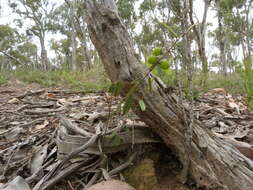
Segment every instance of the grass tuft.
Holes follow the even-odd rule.
[[[87,71],[73,71],[63,70],[49,71],[45,72],[36,70],[19,70],[4,72],[0,72],[0,84],[4,84],[8,80],[12,79],[16,79],[22,81],[26,83],[35,83],[39,84],[43,87],[61,87],[68,88],[72,90],[81,91],[97,91],[106,90],[110,84],[110,81],[106,75],[102,67],[97,67]]]

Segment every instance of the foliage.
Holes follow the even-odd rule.
[[[7,82],[7,78],[6,75],[1,74],[1,71],[0,73],[0,85],[5,84]]]
[[[139,101],[139,104],[141,111],[145,111],[146,110],[146,106],[143,100],[141,98]]]
[[[49,71],[45,72],[37,70],[29,70],[4,71],[0,72],[1,79],[0,80],[4,82],[8,79],[12,79],[12,78],[28,83],[36,83],[42,85],[43,87],[47,87],[60,86],[71,89],[81,91],[91,90],[98,91],[107,89],[109,85],[109,80],[105,74],[104,70],[100,67],[96,67],[87,72],[81,72],[83,71],[78,72],[63,70]]]
[[[9,26],[7,25],[0,25],[0,34],[1,44],[0,48],[1,50],[6,49],[8,49],[12,47],[13,45],[13,41],[15,33],[15,30]]]
[[[144,0],[140,1],[134,0],[116,0],[119,13],[130,35],[134,40],[134,47],[139,60],[149,67],[153,74],[160,77],[166,84],[175,85],[179,80],[185,92],[189,83],[189,73],[193,74],[193,95],[197,96],[208,89],[216,87],[222,87],[231,92],[244,92],[251,103],[252,99],[252,66],[247,57],[252,57],[253,37],[252,9],[253,5],[252,0],[218,0],[212,1],[208,8],[217,14],[218,26],[210,27],[212,23],[207,23],[203,26],[204,38],[208,30],[208,37],[211,42],[204,50],[208,56],[208,65],[207,72],[208,78],[206,86],[199,87],[201,79],[201,73],[204,69],[198,47],[198,35],[190,30],[193,25],[189,17],[190,11],[184,1],[173,0],[167,1]],[[101,70],[101,62],[88,36],[84,12],[81,0],[69,1],[55,4],[48,0],[9,0],[9,5],[16,16],[11,25],[0,25],[0,70],[15,70],[11,71],[11,75],[28,82],[36,82],[46,86],[67,84],[72,87],[84,89],[91,88],[102,88],[108,84],[107,80],[101,82],[99,78],[106,78]],[[42,52],[39,56],[37,50],[42,50],[44,45],[45,50],[50,50],[54,56],[49,58],[50,69],[59,69],[43,73],[36,69],[41,69]],[[121,84],[116,83],[111,85],[110,92],[116,96],[120,94]],[[125,100],[124,108],[125,112],[129,111],[132,98],[130,94]],[[73,63],[73,56],[81,72],[69,72]],[[46,36],[50,33],[58,37],[50,41],[50,48],[46,43]],[[85,67],[87,63],[94,68],[82,75],[83,71],[91,66]],[[141,101],[135,102],[142,111],[145,107]],[[199,2],[195,1],[188,1],[194,4],[193,15]],[[203,23],[196,23],[195,28],[200,31]],[[9,76],[3,75],[0,80],[4,83]],[[152,90],[152,79],[148,80],[150,90]],[[39,40],[39,45],[35,43],[34,36]],[[211,72],[214,67],[217,73]],[[76,32],[75,38],[71,35]],[[75,54],[72,48],[76,47]],[[207,53],[210,48],[214,50]],[[96,77],[100,82],[96,83]],[[95,81],[95,86],[91,83]]]
[[[240,70],[241,75],[243,84],[243,89],[246,96],[248,100],[248,102],[251,108],[253,109],[253,76],[252,59],[249,57],[243,61],[244,65],[244,68]]]
[[[117,146],[121,144],[123,141],[123,139],[116,133],[118,132],[113,132],[111,136],[110,137],[111,141],[111,145],[113,146]]]
[[[136,16],[134,10],[134,4],[136,0],[118,0],[117,2],[118,10],[122,19],[131,19],[131,17],[135,17]]]

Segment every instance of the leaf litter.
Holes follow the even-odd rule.
[[[41,89],[34,91],[28,90],[20,94],[20,91],[16,93],[0,93],[1,106],[0,115],[0,189],[8,189],[15,188],[23,190],[30,189],[37,190],[50,189],[70,175],[73,176],[76,189],[84,189],[101,180],[119,176],[121,175],[121,171],[131,165],[137,153],[133,148],[133,141],[136,145],[143,144],[161,143],[160,141],[133,113],[131,119],[117,111],[120,98],[114,97],[104,92],[94,93],[71,92],[57,89]],[[120,152],[124,152],[120,155],[112,156]]]
[[[117,177],[121,178],[121,171],[130,166],[139,153],[133,146],[161,143],[155,134],[131,112],[131,116],[119,113],[118,108],[121,99],[104,92],[90,93],[74,92],[55,89],[39,89],[35,91],[28,90],[22,93],[0,89],[0,189],[9,190],[17,188],[23,190],[35,190],[52,189],[56,184],[65,180],[68,176],[72,175],[72,184],[68,179],[66,184],[74,185],[76,189],[85,189],[93,184],[103,180]],[[249,110],[245,98],[241,95],[233,96],[229,94],[222,88],[217,88],[209,91],[194,100],[194,109],[195,117],[202,122],[204,127],[208,127],[212,132],[220,138],[231,143],[236,147],[240,146],[247,147],[247,151],[251,151],[253,156],[253,113]]]

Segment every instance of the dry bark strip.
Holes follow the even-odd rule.
[[[188,126],[190,117],[186,109],[186,119],[184,119],[183,112],[184,108],[172,95],[166,92],[166,86],[158,79],[151,75],[148,76],[153,79],[153,92],[144,91],[148,86],[148,80],[142,82],[137,90],[134,94],[134,99],[136,103],[140,98],[143,99],[146,105],[146,111],[142,112],[136,108],[135,111],[142,120],[151,127],[155,129],[167,145],[177,153],[183,165],[186,165],[188,156],[190,157],[189,174],[196,182],[199,186],[207,189],[224,190],[238,189],[245,190],[251,190],[253,185],[253,162],[244,156],[229,143],[225,143],[211,133],[211,131],[204,127],[202,123],[195,119],[193,127],[193,140],[191,144],[191,150],[187,151],[185,132]],[[131,87],[134,80],[144,77],[147,70],[144,65],[139,62],[135,55],[134,49],[126,29],[119,17],[116,9],[111,9],[114,5],[111,0],[98,1],[92,0],[86,0],[85,2],[87,21],[90,36],[96,48],[110,78],[113,82],[120,81],[125,85],[122,94],[124,97]]]

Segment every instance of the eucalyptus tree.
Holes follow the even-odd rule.
[[[50,2],[52,1],[46,0],[10,0],[9,3],[10,7],[12,8],[13,12],[17,14],[18,16],[15,20],[17,24],[21,27],[24,26],[27,28],[26,31],[26,35],[29,36],[34,36],[38,38],[40,43],[41,54],[40,59],[41,57],[41,63],[42,69],[47,70],[49,67],[49,65],[47,53],[45,42],[46,38],[46,34],[51,30],[51,19],[49,16],[51,12],[53,12],[55,5]]]
[[[13,68],[14,66],[17,67],[28,67],[36,63],[37,55],[37,48],[35,44],[31,43],[27,37],[18,33],[17,30],[7,25],[0,25],[0,49],[1,59],[0,63],[2,69]]]
[[[194,117],[192,121],[188,108],[180,102],[175,94],[168,92],[165,84],[158,78],[153,76],[148,70],[136,57],[134,49],[126,29],[121,20],[114,5],[111,9],[108,9],[108,3],[114,4],[113,0],[104,0],[103,2],[95,0],[86,0],[85,3],[87,9],[86,13],[89,33],[110,78],[114,82],[121,82],[122,86],[121,95],[126,96],[131,95],[133,103],[132,105],[136,114],[148,125],[154,129],[161,137],[164,141],[178,156],[187,174],[181,176],[182,182],[186,182],[187,177],[192,178],[201,189],[219,190],[229,190],[234,189],[251,190],[253,185],[253,166],[252,161],[245,157],[229,143],[224,143],[217,137],[211,133],[212,132]],[[185,133],[191,125],[192,129],[191,147],[187,146],[187,141]],[[140,99],[145,103],[146,107],[144,111],[134,106],[137,105]],[[142,80],[136,86],[136,80]],[[149,88],[150,84],[153,90],[144,90]],[[150,79],[153,83],[149,83]]]
[[[218,27],[216,31],[214,31],[216,34],[216,41],[217,41],[220,53],[219,57],[221,72],[222,70],[223,75],[227,76],[227,66],[226,51],[228,44],[228,32],[227,34],[228,30],[226,33],[226,28],[224,24],[224,20],[222,6],[221,1],[215,0],[217,12],[218,23]]]
[[[199,57],[201,61],[202,67],[202,79],[201,84],[202,82],[202,87],[205,87],[208,73],[208,60],[206,55],[205,44],[206,31],[207,23],[207,17],[208,9],[212,0],[203,0],[204,4],[204,11],[201,22],[197,24],[194,22],[193,15],[193,0],[189,0],[189,12],[188,10],[190,22],[193,27],[193,30],[195,34],[196,40],[198,45],[198,49]]]
[[[56,8],[54,12],[51,14],[54,19],[52,21],[52,28],[54,33],[59,33],[64,36],[64,39],[68,39],[72,41],[69,46],[69,50],[70,54],[65,54],[66,59],[69,63],[67,65],[73,70],[83,70],[85,67],[90,70],[92,63],[92,57],[91,53],[92,51],[89,45],[90,43],[87,31],[84,20],[84,14],[81,10],[82,10],[82,1],[78,0],[69,1],[71,0],[65,0],[65,3]],[[80,57],[85,57],[85,59],[80,59]],[[66,61],[65,64],[66,65]]]
[[[252,60],[253,38],[253,25],[252,16],[253,4],[252,0],[223,0],[219,1],[216,1],[218,16],[219,26],[216,32],[216,39],[219,45],[220,51],[220,57],[224,75],[228,67],[234,67],[235,62],[237,67],[240,66],[240,72],[244,86],[244,91],[250,103],[251,107],[253,107],[253,75]],[[237,51],[243,56],[236,56],[235,51]],[[240,65],[237,62],[242,60],[242,64]]]
[[[1,63],[0,61],[1,66],[0,68],[2,69],[7,68],[11,66],[11,61],[18,62],[16,63],[21,63],[18,59],[11,55],[10,52],[11,51],[13,47],[16,42],[15,40],[16,32],[14,29],[7,25],[0,25],[0,49]]]
[[[68,12],[69,10],[68,19],[70,23],[71,29],[70,36],[71,34],[71,48],[72,46],[71,53],[71,62],[72,70],[76,71],[77,69],[78,71],[77,58],[77,33],[75,25],[76,20],[77,4],[77,0],[73,0],[71,1],[65,0],[65,2],[68,6]]]
[[[64,39],[56,40],[52,40],[50,46],[51,50],[53,50],[56,56],[54,59],[57,67],[70,69],[72,68],[71,63],[71,51],[70,46],[71,48],[71,42],[70,38],[62,38]]]
[[[249,36],[250,32],[250,28],[252,28],[252,25],[249,20],[249,13],[251,5],[252,4],[250,0],[237,0],[239,1],[231,0],[219,0],[221,1],[215,0],[215,7],[217,11],[218,24],[218,28],[214,32],[216,41],[218,45],[220,52],[220,60],[222,73],[225,75],[227,74],[227,70],[230,65],[230,62],[239,61],[237,60],[233,60],[232,55],[236,53],[232,52],[237,49],[242,49],[243,54],[244,58],[248,57],[247,52],[251,52],[247,50],[249,46],[245,44],[246,40],[248,42],[250,41]]]
[[[136,12],[137,8],[138,7],[135,7],[138,0],[117,0],[116,2],[117,8],[118,6],[119,13],[123,21],[126,26],[129,33],[133,38],[136,34],[135,29],[136,31],[136,25],[138,21],[138,17]]]

